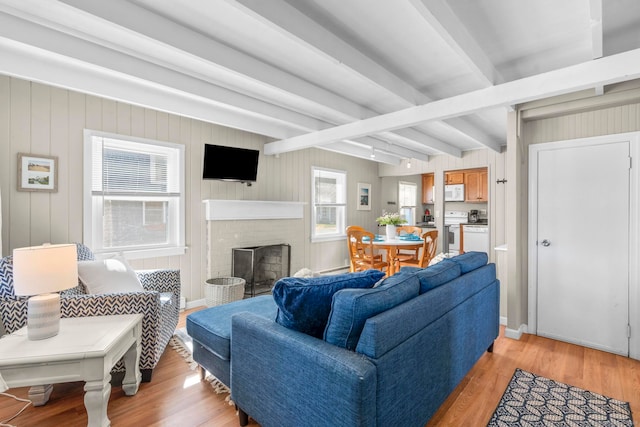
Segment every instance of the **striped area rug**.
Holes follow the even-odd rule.
[[[542,377],[517,368],[497,407],[487,427],[541,426],[594,427],[634,426],[629,403],[618,400]]]
[[[193,350],[193,345],[191,337],[187,333],[185,328],[178,328],[175,332],[169,343],[173,349],[181,355],[189,365],[191,370],[195,370],[198,366],[197,362],[194,361],[192,356]],[[215,377],[207,372],[206,378],[204,379],[210,383],[216,393],[220,394],[225,393],[230,393],[229,388]]]

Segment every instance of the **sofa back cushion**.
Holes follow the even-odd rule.
[[[401,272],[414,274],[418,277],[420,284],[420,293],[422,294],[446,283],[460,276],[461,274],[461,269],[458,264],[446,259],[435,264],[423,269],[416,267],[402,267]]]
[[[472,251],[470,252],[466,252],[463,254],[450,258],[450,260],[456,263],[460,266],[461,272],[463,274],[465,274],[476,269],[480,268],[488,263],[488,257],[487,253],[483,252]]]
[[[429,325],[438,321],[450,311],[459,306],[469,307],[471,311],[464,315],[478,316],[478,306],[468,305],[467,301],[487,287],[497,285],[495,264],[491,263],[474,270],[420,295],[395,308],[371,317],[365,322],[355,351],[377,360],[400,345],[405,341],[429,327]],[[498,292],[491,294],[494,299],[487,306],[495,307],[499,305]],[[468,324],[464,329],[473,335],[473,324]],[[459,325],[448,323],[445,327],[457,329]],[[496,329],[498,325],[496,317]]]
[[[324,341],[351,350],[355,350],[366,320],[371,317],[405,302],[417,296],[419,292],[420,285],[417,275],[413,273],[399,273],[387,278],[377,287],[370,289],[343,289],[334,294],[330,313],[324,335]]]
[[[318,338],[322,338],[331,308],[332,297],[337,291],[347,288],[370,288],[384,276],[383,272],[376,270],[367,270],[367,271],[329,276],[323,276],[307,278],[293,277],[282,278],[276,282],[272,291],[274,300],[278,308],[276,322],[288,328],[299,331]]]

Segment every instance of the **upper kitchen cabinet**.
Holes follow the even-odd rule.
[[[434,204],[434,182],[435,182],[433,172],[428,174],[422,174],[422,204]]]
[[[465,202],[488,202],[488,172],[487,168],[482,168],[480,169],[468,170],[464,172],[465,196]]]
[[[465,181],[464,175],[464,171],[454,171],[450,172],[445,172],[445,185],[458,184],[463,184]]]

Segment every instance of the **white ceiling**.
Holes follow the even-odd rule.
[[[275,140],[265,145],[265,154],[275,154],[314,146],[365,158],[375,151],[374,161],[397,164],[404,158],[426,159],[433,154],[460,156],[463,151],[486,147],[498,151],[506,142],[506,108],[519,102],[589,88],[602,92],[603,85],[640,77],[640,2],[636,0],[125,0],[0,0],[0,73],[46,83],[267,135]]]

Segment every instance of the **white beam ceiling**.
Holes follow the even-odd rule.
[[[230,77],[222,83],[231,84],[235,88],[246,89],[247,77],[251,80],[250,84],[260,86],[260,90],[269,92],[269,98],[281,98],[284,107],[293,107],[313,111],[322,110],[319,118],[330,123],[315,129],[346,123],[365,117],[374,117],[377,113],[295,76],[188,29],[140,7],[123,0],[112,0],[108,3],[98,0],[61,0],[74,7],[118,25],[123,29],[161,42],[170,50],[172,55],[183,55],[185,62],[194,58],[204,58],[225,72],[237,77],[238,82]],[[460,157],[461,150],[428,135],[407,128],[399,134],[403,139],[412,141],[417,154],[414,158],[424,158],[426,147],[438,152]],[[382,139],[395,138],[391,135],[380,135]],[[370,139],[363,142],[375,145]]]
[[[579,90],[588,82],[600,92],[606,83],[638,76],[632,64],[626,69],[608,57],[560,70],[564,66],[604,55],[603,7],[607,6],[609,21],[618,16],[613,28],[628,28],[632,20],[603,0],[568,0],[551,16],[547,13],[549,1],[529,5],[527,16],[511,5],[489,0],[486,5],[474,4],[471,13],[449,0],[410,0],[392,5],[381,1],[299,0],[220,0],[213,3],[199,0],[0,0],[0,73],[15,76],[266,135],[280,140],[265,144],[265,153],[271,154],[316,147],[368,159],[374,147],[377,161],[395,164],[408,157],[427,161],[432,153],[462,157],[462,150],[484,147],[500,151],[505,125],[499,111],[519,102]],[[573,59],[563,62],[548,54],[549,46],[566,46]],[[527,28],[517,38],[504,38],[504,28]],[[596,71],[604,61],[613,67],[608,75]],[[534,76],[503,83],[506,76]],[[534,75],[537,68],[553,72]],[[355,11],[362,11],[361,21],[356,20]]]
[[[500,73],[495,67],[478,44],[465,29],[463,25],[444,0],[409,0],[409,2],[420,14],[425,20],[463,61],[473,73],[486,87],[501,83],[504,81]]]
[[[445,119],[468,114],[485,109],[506,106],[592,88],[598,85],[605,85],[640,78],[640,48],[619,54],[506,83],[395,112],[317,132],[270,143],[265,145],[265,153],[272,154],[285,152],[305,147],[318,146],[348,138],[355,138],[359,136],[411,126],[428,121]]]
[[[305,45],[325,55],[359,76],[363,76],[373,83],[386,90],[406,106],[412,106],[431,102],[429,98],[364,54],[284,1],[238,0],[226,0],[230,5],[234,5],[246,13],[251,13],[256,19],[296,41]],[[453,130],[481,144],[492,148],[497,151],[501,150],[499,144],[476,131],[472,131],[470,125],[466,124],[460,126],[436,121],[432,126]],[[447,154],[459,156],[453,147],[449,148],[446,144],[440,144],[438,150]]]

